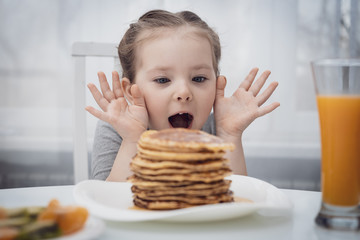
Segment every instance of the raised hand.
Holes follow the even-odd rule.
[[[224,91],[226,84],[226,79],[224,76],[220,76],[217,81],[217,88],[216,97],[214,105],[214,113],[217,129],[217,136],[225,136],[239,138],[247,127],[257,118],[269,113],[275,109],[280,105],[277,101],[266,106],[262,106],[269,98],[275,90],[278,84],[277,82],[272,82],[263,92],[259,94],[260,91],[264,85],[270,74],[270,71],[263,72],[259,78],[254,82],[256,76],[258,72],[258,68],[253,68],[248,75],[231,97],[224,97]]]
[[[144,99],[137,85],[135,84],[131,87],[131,91],[133,98],[133,104],[129,105],[124,96],[118,73],[115,70],[112,74],[112,90],[111,90],[104,73],[99,71],[98,75],[101,91],[101,93],[94,84],[90,83],[88,85],[89,90],[102,111],[88,105],[85,109],[94,116],[112,125],[122,138],[131,141],[136,142],[143,131],[147,130],[148,122],[148,115]]]

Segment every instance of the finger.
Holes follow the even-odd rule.
[[[260,106],[264,104],[270,97],[273,93],[277,87],[278,86],[278,82],[272,82],[265,90],[261,95],[257,96],[258,104],[258,106]]]
[[[225,76],[220,76],[217,78],[216,87],[216,98],[220,98],[224,97],[225,89],[227,81]]]
[[[259,116],[258,117],[264,116],[265,115],[271,112],[276,109],[276,108],[280,106],[280,103],[279,102],[275,102],[267,106],[263,107],[260,108],[258,112]]]
[[[111,90],[106,78],[105,74],[102,72],[98,72],[98,76],[100,84],[100,87],[103,95],[109,102],[114,99],[115,99],[115,95],[114,94]]]
[[[119,104],[119,108],[120,110],[125,109],[127,108],[128,104],[127,100],[123,97],[121,98],[116,99],[116,100]]]
[[[85,107],[86,112],[87,111],[94,116],[99,119],[105,121],[107,121],[107,117],[105,113],[92,107],[93,106],[89,106]]]
[[[119,98],[124,96],[121,88],[120,80],[119,75],[117,71],[113,71],[112,74],[112,84],[113,92],[115,96],[115,98]]]
[[[133,97],[133,101],[134,105],[145,107],[146,107],[144,98],[139,88],[136,84],[134,84],[132,85],[130,90]]]
[[[263,87],[271,72],[267,70],[268,71],[264,71],[261,75],[250,88],[250,89],[248,90],[252,92],[254,96],[258,96],[257,95],[260,91],[262,87]]]
[[[239,88],[245,88],[243,89],[248,90],[252,84],[259,69],[257,68],[253,68],[242,83],[240,84]]]
[[[87,85],[92,95],[99,106],[103,111],[106,111],[107,107],[109,103],[103,96],[101,93],[94,84],[90,83]]]

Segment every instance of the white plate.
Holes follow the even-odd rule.
[[[137,210],[131,209],[133,205],[131,189],[131,183],[121,182],[108,182],[96,180],[88,180],[78,183],[74,189],[74,197],[77,203],[87,207],[92,215],[108,220],[127,222],[155,220],[162,221],[211,221],[235,218],[245,216],[256,212],[265,216],[278,216],[285,215],[291,212],[292,204],[286,195],[280,190],[274,186],[266,182],[250,177],[233,175],[228,178],[232,180],[230,189],[234,192],[234,196],[249,199],[253,201],[252,203],[240,202],[226,203],[207,205],[182,209],[165,211],[155,211]]]
[[[55,240],[77,240],[90,239],[94,239],[98,237],[105,230],[105,226],[104,222],[100,219],[92,217],[89,217],[84,226],[83,229],[80,230],[72,234],[52,239]]]

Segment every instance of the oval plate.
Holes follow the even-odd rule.
[[[164,210],[158,211],[140,210],[132,209],[133,205],[131,187],[131,183],[123,182],[108,182],[96,180],[88,180],[78,183],[75,187],[73,193],[77,203],[83,205],[89,209],[90,213],[97,217],[107,220],[124,222],[147,221],[153,220],[160,221],[184,221],[188,222],[203,221],[214,221],[242,217],[256,212],[264,216],[280,216],[287,215],[291,212],[292,204],[288,197],[279,189],[268,183],[258,179],[250,177],[237,175],[232,175],[226,179],[232,180],[230,188],[234,193],[235,198],[243,198],[251,200],[253,202],[235,202],[229,203],[213,204],[174,210]]]

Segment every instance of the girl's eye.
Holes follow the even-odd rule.
[[[156,82],[162,84],[169,82],[170,80],[166,78],[157,78],[159,79],[155,79]]]
[[[207,79],[205,77],[197,76],[198,77],[194,77],[192,80],[192,81],[197,82],[203,82]]]

